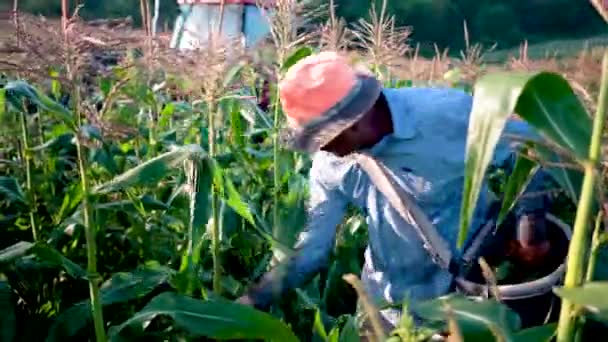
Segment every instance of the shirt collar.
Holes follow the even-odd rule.
[[[414,120],[411,114],[411,106],[409,106],[408,100],[402,89],[384,88],[382,92],[386,99],[390,112],[393,125],[393,133],[386,136],[379,142],[369,149],[372,154],[377,153],[392,139],[403,140],[412,139],[416,134],[416,128]]]

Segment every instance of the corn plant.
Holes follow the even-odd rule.
[[[514,112],[538,132],[540,138],[529,145],[534,154],[521,156],[532,162],[518,162],[516,172],[507,185],[507,191],[501,212],[501,218],[510,209],[535,169],[534,164],[539,163],[545,167],[577,206],[572,238],[567,259],[567,270],[564,288],[555,291],[563,297],[561,313],[557,331],[558,341],[572,341],[576,335],[578,316],[581,312],[571,299],[574,291],[582,285],[587,267],[586,259],[589,251],[588,243],[590,222],[590,214],[599,210],[596,186],[596,178],[607,99],[608,53],[605,53],[601,88],[598,101],[598,111],[592,119],[578,99],[566,80],[557,74],[548,72],[511,74],[488,74],[477,82],[474,91],[475,98],[472,109],[467,146],[466,174],[459,243],[464,242],[484,175],[507,120]],[[582,165],[584,175],[577,169],[568,168],[567,163]],[[532,155],[538,156],[533,160]],[[588,285],[594,287],[593,282]]]

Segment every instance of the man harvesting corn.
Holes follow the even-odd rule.
[[[342,221],[348,203],[361,207],[367,217],[369,241],[361,277],[367,293],[379,304],[385,302],[399,305],[404,299],[423,300],[441,296],[453,290],[454,272],[438,266],[430,256],[414,226],[415,222],[403,219],[353,156],[362,151],[382,162],[390,170],[397,184],[411,195],[455,255],[464,178],[465,148],[472,97],[466,93],[455,89],[421,88],[386,89],[365,69],[351,67],[345,58],[334,52],[324,52],[303,59],[289,70],[279,85],[281,101],[289,124],[288,136],[291,148],[314,154],[310,175],[309,223],[296,244],[296,255],[271,271],[239,301],[263,309],[288,290],[299,286],[309,280],[326,264],[333,245],[337,226]],[[522,260],[534,260],[548,254],[549,244],[545,230],[545,216],[549,200],[547,196],[535,196],[518,200],[514,210],[518,225],[516,241],[520,242],[516,253]],[[487,187],[484,183],[469,231],[469,241],[496,212],[491,207],[493,201]],[[493,162],[496,166],[508,165],[513,159],[514,152],[503,139],[497,146]],[[398,323],[400,314],[397,309],[381,310],[381,317],[388,331]],[[532,132],[524,122],[511,120],[506,127],[506,132],[526,136]],[[537,173],[527,187],[526,192],[541,190],[544,174]]]

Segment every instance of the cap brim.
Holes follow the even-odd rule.
[[[358,75],[358,85],[347,98],[331,109],[318,119],[296,130],[292,129],[288,129],[282,134],[281,141],[291,149],[311,153],[318,151],[324,146],[337,137],[342,132],[354,124],[364,116],[373,106],[376,102],[382,90],[382,86],[378,80],[372,76],[366,75]]]

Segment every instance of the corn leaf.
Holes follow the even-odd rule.
[[[595,281],[586,283],[579,287],[571,288],[562,287],[554,289],[554,292],[560,297],[568,300],[574,304],[582,307],[595,316],[604,321],[608,321],[608,296],[605,295],[608,293],[608,281]]]
[[[340,342],[359,342],[360,340],[359,334],[355,320],[355,319],[352,315],[347,321],[344,326],[340,334],[339,341]]]
[[[283,61],[283,66],[282,64],[281,69],[284,73],[285,72],[299,61],[304,58],[311,55],[313,52],[312,48],[311,48],[307,46],[302,46],[296,50]]]
[[[9,263],[16,259],[26,255],[34,245],[33,243],[25,241],[21,241],[4,249],[0,251],[0,264]]]
[[[260,339],[285,342],[298,341],[293,332],[283,323],[269,314],[257,310],[234,302],[219,298],[203,301],[169,292],[165,292],[155,297],[140,311],[127,321],[110,329],[109,336],[111,340],[119,340],[121,330],[132,324],[142,324],[157,316],[170,316],[180,328],[194,335],[217,339]]]
[[[66,124],[72,129],[76,130],[76,127],[74,117],[70,111],[63,106],[42,93],[26,82],[22,81],[14,81],[6,83],[5,89],[5,96],[7,101],[18,111],[23,111],[23,100],[26,99],[33,103],[41,109],[45,110],[50,114],[55,116]]]
[[[36,255],[41,261],[49,263],[53,265],[62,267],[69,275],[75,278],[84,278],[87,276],[87,272],[81,267],[64,256],[59,252],[53,248],[43,243],[33,243],[22,241],[0,251],[0,264],[14,261],[15,259],[30,255]]]
[[[15,310],[15,302],[13,299],[12,292],[7,282],[2,281],[0,284],[0,314],[2,318],[0,321],[0,341],[10,342],[14,341],[16,336],[16,328],[17,324]]]
[[[206,153],[199,145],[189,145],[181,146],[173,150],[160,155],[137,166],[117,176],[110,181],[106,183],[99,185],[93,189],[93,193],[98,194],[105,194],[122,190],[131,187],[148,185],[156,183],[165,177],[177,167],[181,165],[187,159],[201,159],[206,157]]]
[[[100,291],[102,304],[104,306],[131,301],[146,296],[161,284],[166,281],[169,275],[169,270],[162,268],[148,268],[129,273],[125,272],[116,273],[102,285]],[[54,321],[49,331],[46,342],[61,341],[74,336],[91,322],[91,313],[90,298],[80,302],[61,313]]]
[[[510,176],[507,182],[504,196],[496,224],[500,224],[507,214],[513,207],[516,201],[523,192],[534,174],[538,168],[538,165],[533,161],[520,154],[516,161]]]
[[[516,341],[521,342],[548,342],[552,339],[556,332],[557,323],[550,323],[541,326],[537,326],[525,329],[518,331],[515,335]]]
[[[11,177],[0,176],[0,200],[4,199],[9,201],[25,205],[27,205],[26,197],[21,187],[15,178]]]
[[[424,319],[433,322],[442,321],[446,321],[449,313],[458,325],[465,341],[487,341],[498,340],[498,335],[505,341],[516,341],[514,337],[514,332],[520,329],[521,323],[519,316],[507,306],[492,299],[477,302],[461,295],[450,295],[439,298],[422,302],[413,306],[414,311]]]
[[[482,183],[498,142],[511,115],[515,112],[533,128],[539,135],[580,159],[586,158],[591,134],[592,123],[590,117],[565,79],[558,74],[546,72],[536,73],[493,73],[480,78],[475,85],[473,105],[471,112],[466,150],[465,178],[458,245],[462,246],[467,235],[469,224],[475,209]]]

